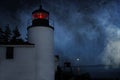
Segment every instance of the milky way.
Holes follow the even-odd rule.
[[[75,64],[112,64],[110,65],[115,64],[119,65],[120,63],[120,55],[119,51],[117,53],[116,50],[119,50],[118,46],[120,45],[116,45],[116,41],[118,43],[120,44],[120,40],[119,42],[120,36],[120,31],[119,27],[120,19],[119,20],[120,14],[120,0],[72,0],[66,1],[68,0],[42,0],[42,4],[44,9],[50,11],[50,20],[51,24],[55,27],[55,54],[59,54],[62,61],[70,61]],[[40,4],[40,0],[28,0],[30,1],[24,0],[11,0],[2,0],[0,3],[0,25],[4,27],[6,24],[10,24],[10,27],[20,26],[19,27],[23,38],[25,38],[27,30],[26,28],[31,24],[31,15],[32,11],[38,8]],[[76,61],[77,58],[80,58],[79,62]]]

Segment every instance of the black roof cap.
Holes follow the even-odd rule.
[[[32,14],[40,12],[43,12],[49,14],[49,12],[43,9],[42,8],[41,4],[39,9],[32,12]]]

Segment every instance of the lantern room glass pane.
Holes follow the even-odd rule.
[[[32,18],[35,19],[48,19],[48,14],[46,13],[39,12],[41,13],[36,13],[32,15]]]

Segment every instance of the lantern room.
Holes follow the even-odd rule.
[[[49,12],[45,11],[47,10],[42,9],[42,7],[41,5],[39,9],[32,12],[32,25],[35,26],[49,26]]]

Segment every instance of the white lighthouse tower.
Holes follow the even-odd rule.
[[[42,7],[41,5],[39,9],[32,12],[32,25],[28,27],[28,42],[34,44],[35,44],[35,50],[37,54],[35,55],[37,56],[36,59],[36,80],[54,80],[54,53],[53,55],[54,51],[54,29],[53,27],[49,25],[49,12],[45,11],[47,10],[42,9]]]

